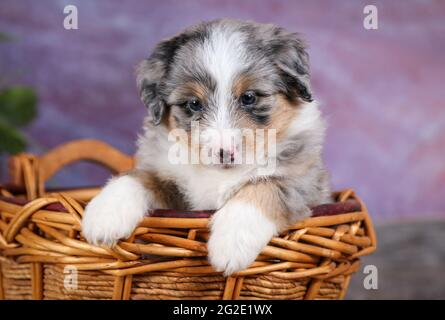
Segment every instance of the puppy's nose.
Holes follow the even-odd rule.
[[[234,158],[235,156],[234,151],[226,150],[222,148],[219,149],[219,154],[220,162],[221,164],[226,163],[234,163]]]

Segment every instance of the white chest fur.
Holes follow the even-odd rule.
[[[252,169],[251,167],[241,167],[224,170],[197,165],[187,164],[174,164],[168,159],[169,149],[173,144],[167,140],[167,132],[162,130],[146,130],[144,135],[139,138],[139,148],[137,154],[138,161],[137,168],[144,170],[152,170],[160,174],[161,177],[167,177],[174,180],[185,193],[186,197],[192,208],[196,210],[217,209],[221,207],[228,191],[229,192],[249,175]]]
[[[192,166],[183,166],[182,168],[178,167],[175,173],[178,178],[178,182],[183,190],[185,190],[187,199],[194,210],[217,209],[223,204],[221,202],[226,193],[228,192],[241,181],[243,174],[237,170],[230,169],[228,170],[221,170]]]

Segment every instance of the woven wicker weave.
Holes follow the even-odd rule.
[[[146,217],[129,239],[122,241],[113,249],[89,245],[82,236],[80,226],[85,203],[98,192],[98,188],[68,189],[57,192],[45,191],[45,182],[63,166],[78,160],[87,160],[100,163],[115,172],[124,172],[132,167],[133,159],[100,142],[85,139],[62,146],[41,157],[23,154],[12,158],[10,162],[12,185],[1,188],[0,207],[0,299],[341,299],[345,295],[351,275],[359,269],[359,257],[373,252],[377,246],[372,224],[365,206],[352,190],[347,190],[334,194],[336,203],[313,208],[313,217],[297,223],[279,236],[272,239],[250,267],[227,278],[212,269],[207,260],[208,219],[213,212],[179,212],[171,210],[156,210]]]

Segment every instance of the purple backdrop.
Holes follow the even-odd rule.
[[[135,87],[134,67],[159,40],[201,20],[228,17],[275,23],[304,34],[310,45],[313,87],[329,124],[325,153],[325,157],[335,188],[353,187],[366,202],[372,213],[379,221],[404,217],[445,216],[445,99],[444,95],[445,1],[373,1],[379,11],[379,30],[363,29],[363,8],[369,1],[121,1],[62,1],[2,0],[0,4],[0,31],[9,33],[16,40],[0,45],[0,74],[3,82],[31,84],[36,88],[40,97],[39,116],[36,122],[27,129],[32,151],[42,152],[68,140],[88,137],[101,139],[128,153],[134,152],[134,141],[146,111],[139,101]],[[80,164],[54,178],[52,184],[77,185],[101,183],[108,174],[89,165]],[[79,29],[67,31],[63,27],[63,7],[73,3],[79,8]]]

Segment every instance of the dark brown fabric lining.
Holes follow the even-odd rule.
[[[343,202],[338,202],[327,204],[323,204],[312,208],[312,217],[335,215],[354,212],[361,211],[361,206],[359,202],[355,200],[348,200]],[[216,211],[214,210],[188,211],[184,210],[164,209],[157,209],[147,213],[148,216],[157,217],[182,218],[208,218]],[[0,200],[10,203],[22,206],[29,202],[26,199],[10,197],[0,196]],[[42,208],[45,210],[63,212],[67,212],[61,203],[54,203]],[[61,189],[53,190],[50,192],[61,192],[74,189],[66,189]],[[16,189],[10,191],[17,191],[17,187]],[[74,188],[80,190],[83,188]],[[14,194],[18,194],[17,192],[13,192]],[[5,188],[9,190],[11,189]]]

